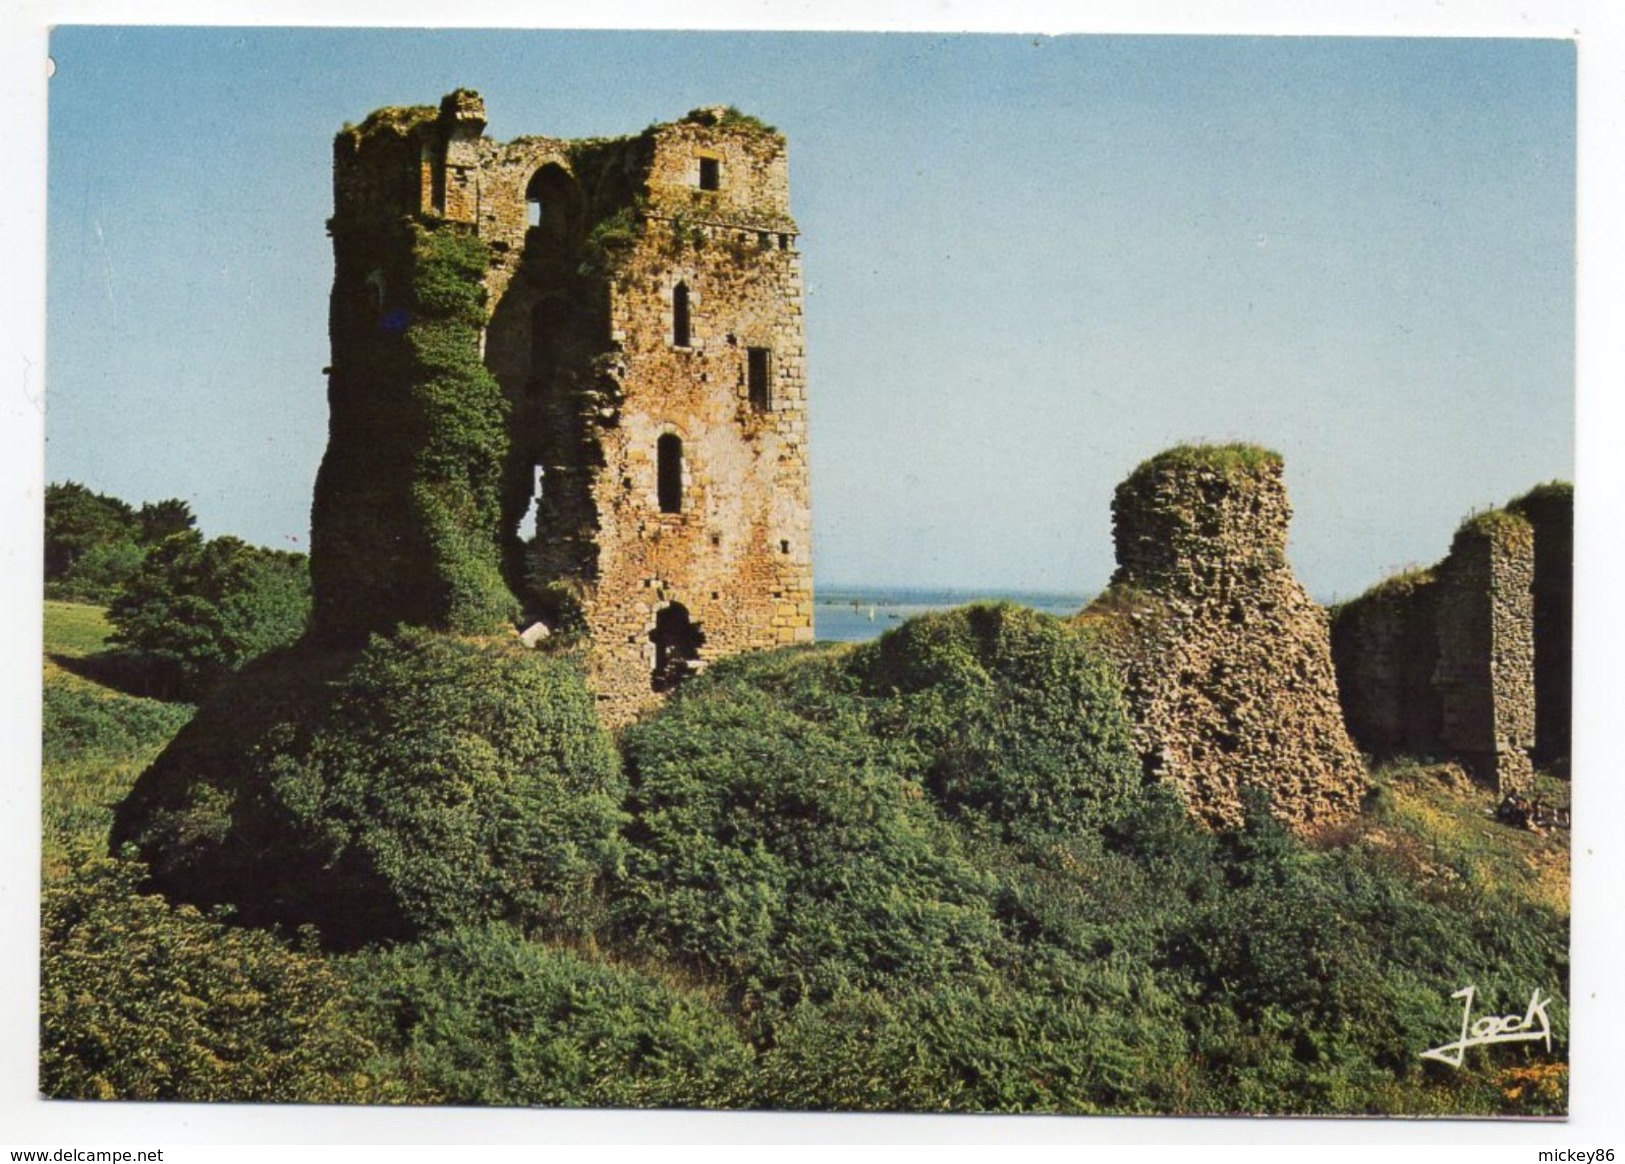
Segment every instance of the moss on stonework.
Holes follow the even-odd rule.
[[[783,136],[777,128],[751,115],[744,113],[734,106],[730,105],[725,107],[710,108],[704,107],[689,111],[680,122],[768,136],[782,139]]]
[[[364,138],[386,133],[398,136],[405,136],[421,126],[435,121],[439,111],[435,106],[415,105],[416,106],[386,107],[373,111],[358,128],[346,127],[344,134]]]
[[[432,559],[431,574],[438,591],[429,603],[439,628],[464,633],[491,631],[510,624],[517,613],[516,602],[504,582],[500,568],[501,468],[507,449],[507,403],[500,386],[481,361],[478,336],[485,320],[483,275],[489,260],[489,246],[473,235],[454,230],[418,230],[414,239],[411,325],[407,331],[409,396],[421,420],[422,440],[414,455],[411,501]]]
[[[1527,519],[1520,514],[1503,509],[1494,509],[1472,515],[1463,521],[1456,533],[1456,540],[1476,536],[1493,538],[1528,539],[1533,537],[1533,529]]]
[[[1356,601],[1391,599],[1399,599],[1407,597],[1423,587],[1435,583],[1436,577],[1432,568],[1409,568],[1380,581],[1364,591]]]
[[[1546,505],[1563,503],[1572,504],[1574,489],[1572,483],[1561,480],[1553,480],[1535,486],[1525,493],[1509,502],[1505,508],[1514,513],[1526,514],[1528,510]]]
[[[1232,479],[1245,476],[1254,477],[1267,472],[1280,472],[1284,462],[1279,453],[1261,446],[1245,443],[1210,444],[1192,443],[1179,445],[1158,454],[1139,464],[1127,480],[1134,481],[1162,471],[1211,471]]]

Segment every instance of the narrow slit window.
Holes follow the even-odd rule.
[[[679,282],[673,290],[673,345],[679,347],[690,347],[691,329],[690,294],[686,283]]]
[[[662,513],[681,513],[683,496],[683,455],[681,438],[673,434],[664,434],[657,441],[657,490],[659,507]]]
[[[542,508],[544,493],[544,484],[545,470],[541,464],[533,465],[533,474],[530,500],[520,523],[521,537],[524,529],[529,527],[533,537],[540,537],[542,533]]]
[[[699,189],[716,192],[720,187],[720,160],[712,157],[700,157],[699,162]]]
[[[771,368],[770,349],[753,347],[747,350],[747,375],[748,397],[751,408],[756,412],[767,412],[773,407],[770,376]]]

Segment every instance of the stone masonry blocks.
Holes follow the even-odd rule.
[[[530,619],[583,628],[590,640],[589,666],[605,723],[620,725],[656,703],[675,680],[733,652],[812,640],[813,622],[802,281],[783,136],[733,109],[701,109],[628,138],[572,140],[530,136],[499,143],[484,137],[485,107],[477,93],[458,89],[438,105],[379,111],[335,143],[335,248],[341,270],[334,311],[364,332],[389,310],[388,267],[401,223],[472,232],[490,247],[483,359],[510,404],[501,539],[507,579]],[[374,393],[387,409],[388,385]]]
[[[1361,747],[1376,756],[1450,756],[1462,762],[1479,782],[1502,794],[1527,788],[1533,777],[1533,756],[1547,762],[1567,760],[1572,593],[1571,489],[1544,486],[1502,510],[1480,514],[1462,523],[1445,558],[1430,570],[1408,572],[1385,581],[1334,612],[1333,643],[1343,702],[1352,734]]]
[[[1284,555],[1290,511],[1277,455],[1247,446],[1184,446],[1150,459],[1117,488],[1112,508],[1119,567],[1107,592],[1079,616],[1079,623],[1113,657],[1124,680],[1136,741],[1148,776],[1170,782],[1195,816],[1212,827],[1235,827],[1243,820],[1243,791],[1251,787],[1266,795],[1274,815],[1304,832],[1354,815],[1366,788],[1366,771],[1345,730],[1337,696],[1325,616],[1292,576]]]

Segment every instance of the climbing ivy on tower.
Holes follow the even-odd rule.
[[[499,531],[501,523],[500,470],[506,450],[506,402],[499,385],[480,359],[480,332],[485,322],[485,291],[481,279],[489,260],[489,246],[471,234],[449,229],[430,230],[414,227],[411,298],[405,335],[408,351],[407,388],[422,433],[412,468],[410,500],[430,556],[432,574],[439,591],[432,604],[438,626],[460,634],[492,631],[513,620],[517,606],[500,570]]]

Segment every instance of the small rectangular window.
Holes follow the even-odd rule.
[[[766,412],[772,409],[772,400],[770,374],[771,369],[770,350],[766,348],[752,347],[747,349],[747,375],[748,397],[752,409],[757,412]]]
[[[713,157],[700,157],[699,162],[699,189],[714,191],[720,189],[720,160]]]
[[[683,455],[681,438],[673,434],[664,434],[657,440],[657,496],[659,508],[663,513],[681,513],[683,505]]]

